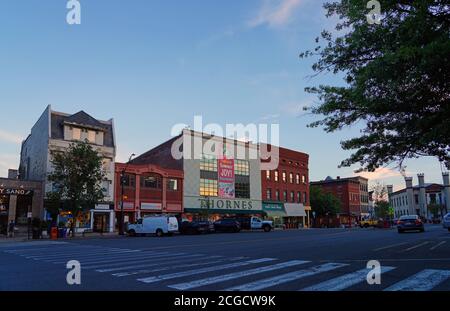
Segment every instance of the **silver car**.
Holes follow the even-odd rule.
[[[443,227],[449,230],[450,232],[450,213],[447,213],[443,218]]]

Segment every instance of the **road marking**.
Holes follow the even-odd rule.
[[[265,279],[256,281],[226,289],[226,291],[256,291],[264,289],[285,283],[311,276],[317,274],[330,271],[347,266],[349,264],[335,263],[328,263],[326,264],[309,268],[288,273]]]
[[[389,287],[384,290],[387,291],[428,291],[432,289],[449,278],[450,276],[450,270],[444,270],[426,269],[412,276]]]
[[[434,246],[430,248],[430,250],[434,250],[441,246],[442,245],[446,243],[446,241],[443,241]]]
[[[299,265],[303,264],[308,263],[308,261],[296,260],[285,262],[273,265],[247,270],[237,272],[218,276],[206,278],[189,282],[181,283],[167,286],[178,290],[186,290],[200,287],[212,284],[219,283],[248,276],[278,270],[285,268]]]
[[[233,268],[255,264],[267,262],[277,260],[273,258],[262,258],[254,260],[247,261],[234,263],[216,266],[199,269],[186,271],[170,274],[155,276],[145,278],[137,279],[137,281],[148,283],[152,283],[161,281],[171,279],[188,276],[204,273],[221,270],[222,269],[228,269]]]
[[[156,258],[162,258],[169,257],[186,255],[186,253],[162,253],[158,254],[140,255],[137,257],[130,257],[128,256],[126,257],[106,258],[106,260],[97,260],[99,259],[94,260],[90,259],[91,260],[84,260],[82,259],[78,261],[80,261],[82,265],[104,264],[105,264],[117,262],[129,262],[135,259],[136,258],[140,259],[147,258],[145,259]],[[63,262],[55,262],[56,264],[60,264],[65,263],[65,261]]]
[[[300,291],[339,291],[345,289],[362,282],[366,281],[367,275],[372,270],[368,269],[363,269],[358,271],[341,276],[309,287],[303,289]],[[385,273],[395,269],[395,267],[383,266],[381,268],[381,273]]]
[[[202,262],[198,262],[191,264],[173,265],[166,267],[155,269],[150,270],[146,269],[146,270],[131,271],[116,273],[112,274],[112,276],[118,277],[122,277],[140,274],[147,274],[157,272],[165,271],[174,269],[191,268],[189,267],[204,266],[209,265],[216,264],[227,261],[235,261],[247,259],[244,257],[234,257],[232,258],[224,258],[219,260],[213,261]]]
[[[106,272],[111,272],[127,270],[132,269],[142,268],[156,266],[162,264],[160,263],[155,263],[155,259],[150,259],[146,261],[148,261],[152,260],[154,262],[151,264],[143,264],[127,266],[118,267],[110,268],[112,267],[94,270],[97,272],[103,273]],[[204,256],[206,256],[202,254],[195,254],[191,255],[187,255],[183,256],[183,259],[187,259]],[[123,266],[123,263],[119,263],[122,264]]]
[[[73,260],[71,259],[77,260],[81,262],[88,263],[95,263],[99,261],[101,262],[118,261],[125,259],[132,259],[147,258],[154,255],[160,255],[158,254],[146,254],[141,252],[139,253],[126,253],[118,255],[114,255],[109,256],[108,254],[104,255],[99,255],[95,256],[85,257],[77,255],[70,256],[66,258],[53,259],[47,260],[41,260],[47,262],[58,264],[64,263],[68,260]]]
[[[404,243],[399,243],[386,246],[375,249],[372,251],[376,251],[375,252],[391,248],[404,245],[407,244],[409,244],[409,242],[402,242]]]
[[[124,254],[142,252],[139,250],[133,250],[111,251],[99,251],[91,252],[87,250],[82,250],[84,251],[73,252],[69,252],[64,254],[52,255],[45,255],[33,256],[27,255],[23,256],[29,259],[40,260],[44,259],[51,260],[56,260],[63,259],[75,256],[81,257],[85,257],[102,256],[102,255],[107,256],[111,255]]]
[[[431,242],[428,241],[421,243],[417,245],[411,247],[404,250],[401,251],[403,252],[407,252],[417,248],[421,247],[430,243]]]

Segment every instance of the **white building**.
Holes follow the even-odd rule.
[[[405,215],[418,215],[426,218],[430,220],[433,216],[429,209],[429,205],[438,205],[440,208],[438,215],[441,217],[450,211],[450,194],[449,175],[447,171],[443,175],[443,184],[429,183],[425,183],[425,179],[424,174],[418,174],[419,185],[413,186],[413,177],[405,177],[406,188],[394,192],[392,185],[387,186],[388,190],[390,204],[394,209],[395,217],[399,217]]]
[[[93,229],[94,231],[109,232],[114,231],[114,168],[116,149],[113,118],[107,121],[97,120],[83,111],[73,114],[62,113],[54,111],[48,106],[33,127],[29,135],[22,144],[20,164],[20,178],[24,180],[45,181],[45,193],[52,192],[54,185],[48,179],[48,175],[52,172],[51,155],[53,151],[64,151],[75,141],[87,141],[93,148],[97,150],[103,159],[103,168],[106,174],[102,186],[105,196],[104,202],[99,202],[94,209],[77,219],[77,230]],[[60,215],[62,221],[66,215]]]

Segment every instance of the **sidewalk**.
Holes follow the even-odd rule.
[[[80,240],[96,238],[122,238],[125,236],[119,236],[117,232],[112,232],[114,233],[88,233],[84,235],[81,233],[77,233],[75,237],[59,238],[55,240],[51,240],[50,237],[43,238],[39,239],[32,239],[31,237],[29,240],[27,235],[23,236],[24,235],[16,236],[13,238],[8,238],[4,235],[0,236],[0,244],[3,243],[27,242],[34,241],[63,241]]]

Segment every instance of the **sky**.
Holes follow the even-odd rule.
[[[6,176],[8,168],[18,168],[21,141],[28,135],[33,125],[47,106],[51,105],[53,110],[72,113],[82,110],[101,120],[114,119],[117,142],[117,161],[126,161],[131,153],[140,154],[170,138],[172,126],[179,123],[193,124],[194,116],[202,116],[204,123],[232,124],[275,123],[280,124],[280,144],[285,147],[308,153],[310,157],[310,180],[321,180],[329,176],[352,176],[358,167],[338,168],[340,162],[351,153],[340,148],[341,141],[358,135],[360,128],[354,127],[330,134],[319,128],[306,128],[307,124],[320,117],[303,114],[301,107],[317,104],[317,98],[303,91],[306,86],[343,83],[340,77],[328,73],[311,78],[313,59],[299,59],[299,53],[314,46],[314,40],[324,28],[332,31],[336,18],[326,19],[321,0],[128,0],[81,0],[81,25],[69,25],[66,21],[68,0],[0,0],[0,176]],[[425,173],[426,182],[442,182],[439,162],[432,157],[406,161],[406,172],[417,182],[417,173]],[[375,172],[361,174],[375,182],[393,184],[396,190],[404,187],[403,179],[394,164]]]

